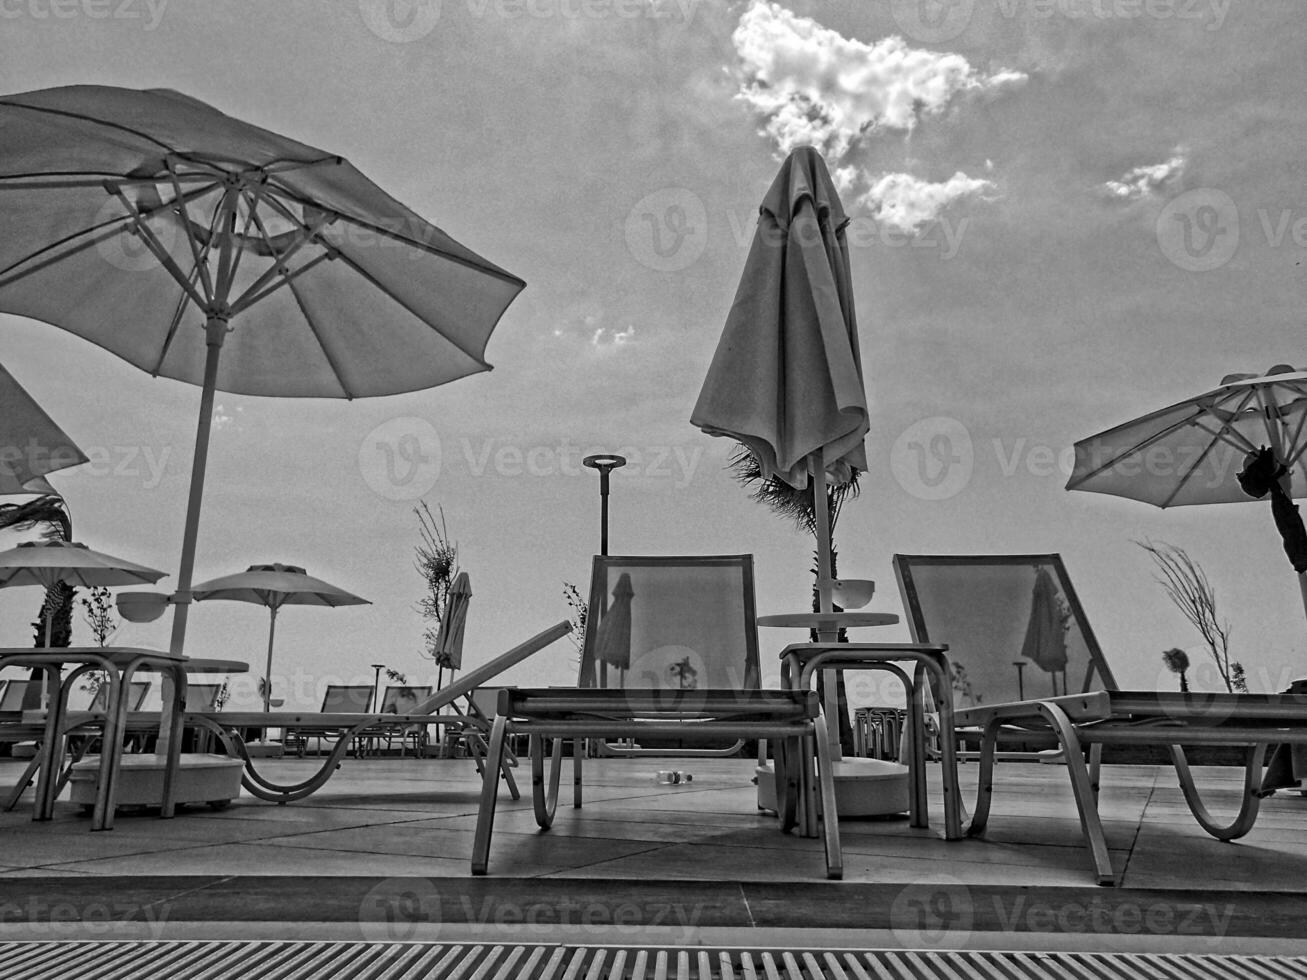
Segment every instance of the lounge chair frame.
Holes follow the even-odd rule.
[[[460,700],[501,673],[569,633],[572,625],[565,620],[550,627],[482,666],[465,672],[459,680],[444,687],[407,714],[313,713],[279,712],[186,712],[185,721],[213,732],[223,743],[230,755],[242,757],[245,767],[242,777],[243,787],[257,798],[281,804],[304,799],[323,786],[338,767],[351,742],[360,732],[378,725],[438,724],[454,719],[438,711]],[[239,733],[241,728],[295,728],[303,726],[333,728],[340,733],[337,741],[317,772],[307,779],[288,784],[276,783],[259,772]],[[515,800],[519,796],[509,760],[505,759],[499,767]],[[478,770],[484,772],[484,759],[479,755],[474,757]],[[469,716],[459,715],[456,720],[466,724]]]
[[[799,822],[802,786],[818,783],[825,814],[836,813],[830,746],[817,692],[762,690],[626,690],[557,688],[503,689],[491,735],[471,860],[472,875],[486,875],[498,793],[494,773],[510,736],[527,734],[532,768],[533,809],[537,824],[545,831],[552,825],[556,811],[564,740],[591,738],[635,738],[644,735],[668,736],[703,735],[740,739],[761,738],[778,739],[776,790],[782,831],[789,832]],[[842,858],[837,818],[822,820],[827,878],[842,878]],[[553,738],[548,773],[544,764],[544,739]],[[805,744],[813,747],[816,760],[815,774]],[[574,806],[580,806],[580,781],[575,787]],[[802,829],[806,836],[817,836],[814,825]]]

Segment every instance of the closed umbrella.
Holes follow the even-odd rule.
[[[184,639],[215,391],[276,396],[357,398],[421,390],[490,368],[483,356],[491,331],[524,284],[394,200],[341,157],[238,120],[179,92],[82,85],[0,96],[0,310],[43,320],[77,334],[153,374],[202,386],[189,499],[176,593],[171,649],[180,654]]]
[[[88,458],[4,367],[0,365],[0,495],[55,492],[44,478],[48,473],[87,462]]]
[[[1285,551],[1298,576],[1305,608],[1307,601],[1307,533],[1292,497],[1307,496],[1307,372],[1278,364],[1264,373],[1227,374],[1217,388],[1116,426],[1075,444],[1075,464],[1066,488],[1122,496],[1164,507],[1243,502],[1270,494],[1273,517],[1284,541]]]
[[[613,602],[603,614],[598,626],[595,655],[601,669],[600,686],[607,687],[607,666],[611,665],[619,671],[619,687],[624,686],[624,673],[630,669],[631,652],[632,608],[634,592],[629,573],[624,572],[619,577],[612,593]]]
[[[847,219],[823,158],[809,146],[791,152],[761,203],[757,227],[736,296],[690,421],[709,434],[732,437],[747,446],[759,460],[764,479],[774,476],[801,490],[814,475],[820,612],[831,612],[830,527],[824,481],[847,482],[850,468],[866,470],[864,439],[869,427],[845,234]]]
[[[371,603],[367,600],[307,574],[304,568],[286,564],[262,564],[251,566],[244,572],[214,579],[193,586],[192,593],[195,600],[222,599],[247,602],[266,606],[270,612],[270,623],[263,690],[264,712],[270,711],[271,691],[271,674],[277,612],[283,605],[305,605],[331,607]]]
[[[61,541],[23,542],[0,554],[0,588],[28,585],[40,585],[48,589],[61,580],[72,587],[92,588],[155,583],[167,573],[89,549],[85,544]],[[51,620],[48,615],[45,624],[45,646],[50,644]]]
[[[1041,566],[1037,572],[1032,594],[1032,607],[1021,651],[1023,657],[1035,663],[1039,668],[1052,675],[1053,695],[1058,696],[1057,677],[1058,672],[1065,673],[1068,658],[1064,622],[1056,587],[1048,570]],[[1062,693],[1066,694],[1064,675]]]
[[[451,681],[455,672],[461,669],[466,618],[472,593],[468,572],[460,571],[450,584],[447,599],[437,633],[433,655],[438,668],[437,688],[443,687],[443,670],[447,668],[451,670]]]

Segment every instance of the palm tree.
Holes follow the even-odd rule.
[[[817,531],[815,492],[818,480],[809,479],[807,488],[797,489],[776,477],[764,478],[760,463],[752,451],[742,443],[737,443],[727,464],[736,480],[751,490],[751,497],[815,538]],[[859,470],[849,468],[849,480],[839,485],[825,485],[831,537],[829,574],[832,579],[837,579],[837,552],[834,542],[834,533],[844,502],[858,495]],[[839,720],[841,750],[849,754],[853,751],[852,729],[846,712],[841,710]],[[817,548],[813,558],[814,587],[812,593],[812,610],[820,612],[820,598],[817,587],[819,552]],[[840,705],[847,704],[842,672],[838,671],[837,692]],[[838,642],[846,642],[846,632],[840,629]],[[820,687],[823,672],[819,672],[818,683]],[[817,642],[816,631],[811,640]]]
[[[65,501],[58,495],[46,494],[23,502],[0,504],[0,529],[27,531],[38,527],[42,529],[42,537],[48,540],[72,541],[71,517]],[[64,647],[71,645],[72,621],[74,607],[75,589],[61,581],[46,590],[38,619],[33,625],[34,631],[34,647],[46,646],[46,623],[50,623],[49,646]],[[22,707],[26,709],[40,707],[40,684],[32,683],[27,686]],[[31,680],[37,680],[38,671],[31,672]]]

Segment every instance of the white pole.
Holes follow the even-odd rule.
[[[277,606],[270,606],[270,626],[265,668],[263,699],[263,709],[265,713],[270,712],[271,688],[271,671],[273,655]]]

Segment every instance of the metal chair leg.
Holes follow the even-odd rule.
[[[482,792],[474,836],[471,863],[471,873],[476,876],[486,875],[488,866],[488,859],[498,792],[499,773],[503,758],[507,724],[507,718],[503,715],[496,717],[493,725],[482,782]]]

